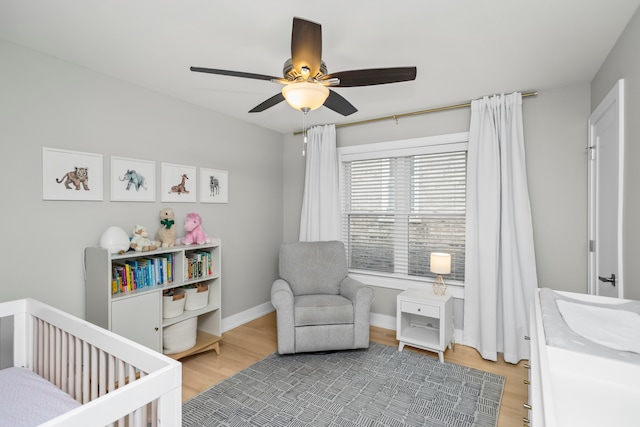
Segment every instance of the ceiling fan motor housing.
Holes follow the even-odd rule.
[[[283,76],[287,79],[293,81],[303,77],[301,73],[296,70],[293,65],[292,58],[286,60],[283,66]],[[321,61],[319,73],[314,76],[310,76],[308,77],[314,80],[319,79],[323,75],[327,75],[327,68],[325,62]]]

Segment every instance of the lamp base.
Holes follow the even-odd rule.
[[[434,294],[440,296],[444,296],[446,292],[446,285],[442,277],[442,275],[438,275],[434,282],[433,283],[433,290]]]

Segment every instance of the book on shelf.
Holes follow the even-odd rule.
[[[175,257],[175,253],[171,253],[150,257],[144,257],[127,260],[120,260],[112,262],[112,294],[124,293],[129,292],[147,287],[156,286],[172,283],[174,275]]]
[[[187,280],[209,276],[213,275],[213,271],[212,254],[207,251],[193,251],[185,254],[185,264],[184,268],[185,274],[185,279]]]

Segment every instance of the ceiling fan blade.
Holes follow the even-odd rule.
[[[315,77],[320,71],[322,54],[322,34],[321,25],[316,23],[295,17],[294,16],[293,21],[291,44],[291,57],[294,69],[302,75],[301,69],[305,67],[309,68],[311,78]]]
[[[249,111],[250,113],[261,112],[271,107],[276,105],[281,102],[285,100],[285,99],[281,92],[278,93],[272,97],[266,100]]]
[[[358,111],[356,108],[343,97],[334,91],[330,90],[328,97],[323,105],[328,108],[344,116],[350,115]]]
[[[415,80],[417,72],[417,67],[396,67],[394,68],[383,68],[356,70],[337,72],[322,76],[322,81],[334,78],[340,79],[340,83],[335,86],[344,87],[353,87],[386,84],[400,82]]]
[[[194,72],[208,73],[213,74],[231,76],[245,78],[270,81],[273,80],[281,80],[281,78],[266,75],[250,73],[234,71],[226,70],[205,68],[199,67],[190,67],[190,70]]]

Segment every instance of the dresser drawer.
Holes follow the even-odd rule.
[[[439,307],[427,304],[407,301],[401,301],[401,311],[405,313],[409,313],[435,318],[440,318],[440,313]]]

